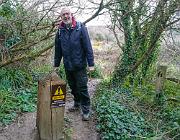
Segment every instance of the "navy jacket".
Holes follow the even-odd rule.
[[[59,67],[62,58],[63,56],[63,61],[65,69],[69,71],[72,71],[79,70],[86,67],[88,62],[88,66],[94,66],[94,59],[92,47],[88,33],[86,28],[82,23],[74,22],[76,23],[75,26],[68,29],[67,30],[65,26],[60,26],[57,33],[56,32],[55,43],[55,48],[54,65],[55,67]]]

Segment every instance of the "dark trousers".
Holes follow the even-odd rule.
[[[71,93],[74,97],[74,106],[81,106],[82,112],[85,114],[89,113],[90,107],[90,97],[88,93],[88,89],[87,84],[88,80],[86,68],[76,71],[67,71],[66,69],[66,77],[68,81],[68,83],[71,89]]]

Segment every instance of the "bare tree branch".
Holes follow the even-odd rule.
[[[39,56],[40,55],[45,52],[52,48],[54,45],[54,43],[52,43],[52,44],[46,47],[35,53],[29,54],[30,55],[23,54],[23,55],[19,57],[15,57],[17,58],[4,62],[1,62],[0,64],[0,68],[3,67],[7,66],[8,65],[19,61],[23,61],[28,59],[32,59]]]
[[[103,0],[101,0],[98,10],[96,11],[97,12],[93,14],[90,18],[85,21],[84,20],[84,24],[85,24],[93,19],[98,16],[98,14],[102,11],[104,7],[103,4]]]

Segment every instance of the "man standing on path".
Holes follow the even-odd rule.
[[[72,108],[69,108],[69,111],[76,111],[80,109],[81,107],[82,113],[82,120],[87,121],[89,120],[90,110],[90,98],[87,85],[88,79],[86,68],[88,63],[88,68],[90,72],[94,70],[94,59],[93,52],[89,36],[86,28],[82,23],[75,21],[75,19],[72,14],[69,8],[66,7],[61,10],[61,18],[62,22],[61,22],[55,38],[55,49],[54,64],[54,68],[59,67],[62,58],[63,56],[63,61],[65,69],[66,77],[68,81],[68,83],[71,89],[71,93],[74,97],[74,104]]]

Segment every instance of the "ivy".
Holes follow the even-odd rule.
[[[97,128],[100,132],[102,134],[102,138],[105,140],[120,140],[137,139],[140,137],[150,137],[153,133],[152,129],[146,120],[139,114],[132,111],[117,100],[120,99],[121,94],[127,94],[128,90],[118,89],[110,89],[108,90],[106,86],[105,88],[103,85],[103,91],[101,86],[97,91],[97,95],[94,102],[94,106],[96,110],[97,114],[97,119],[98,123]]]
[[[172,139],[179,140],[180,125],[180,121],[179,117],[180,115],[179,106],[179,102],[172,102],[167,100],[169,98],[176,97],[177,100],[179,100],[179,86],[174,83],[170,82],[165,83],[165,89],[164,95],[165,93],[166,99],[164,105],[159,106],[154,104],[153,100],[155,95],[155,86],[151,83],[137,87],[131,86],[127,81],[119,88],[111,87],[110,80],[106,81],[103,81],[99,86],[96,92],[93,102],[93,107],[95,108],[97,115],[97,119],[98,123],[97,128],[101,135],[102,139],[107,140],[136,140],[145,139],[149,140],[160,139],[169,139],[174,138]]]

